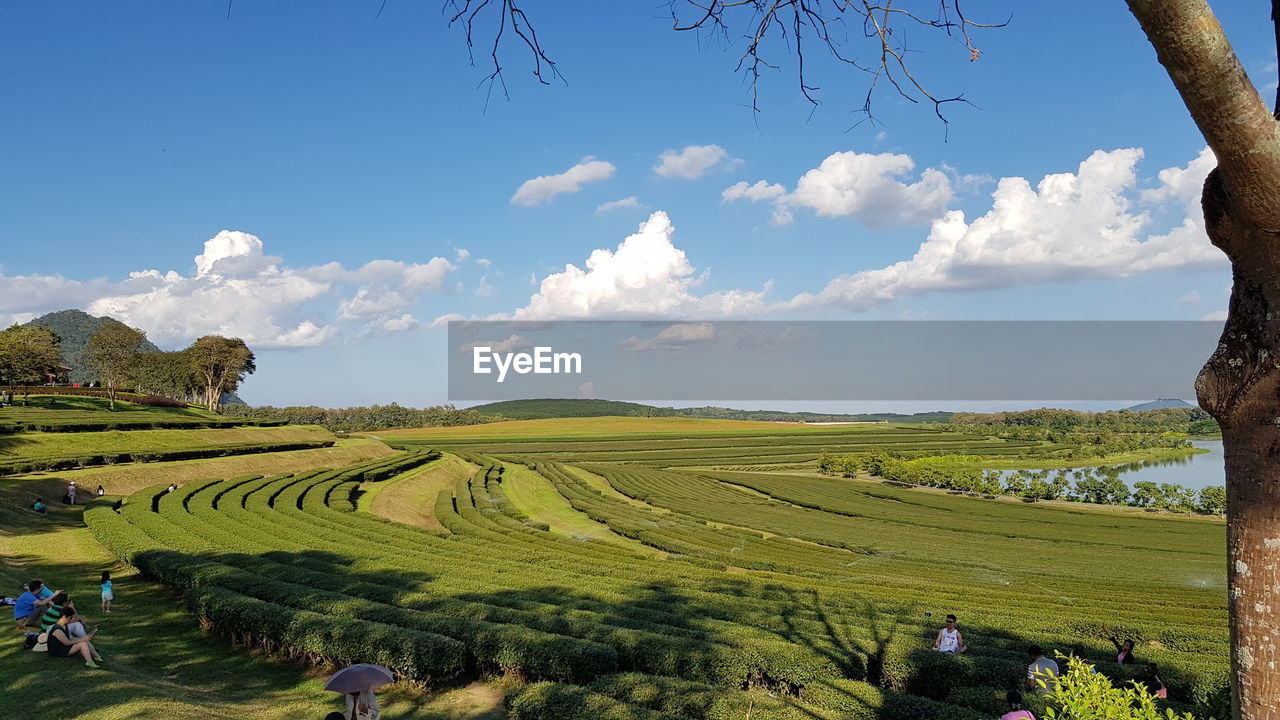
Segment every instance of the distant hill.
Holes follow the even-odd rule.
[[[70,381],[84,383],[97,379],[97,373],[88,367],[85,357],[90,336],[106,324],[124,324],[110,317],[96,317],[79,310],[65,310],[46,314],[32,320],[25,325],[49,328],[61,338],[61,353],[64,364],[71,368]],[[150,352],[159,352],[159,348],[148,341],[144,341],[143,350]]]
[[[947,422],[952,414],[947,412],[932,412],[909,415],[896,413],[832,414],[759,410],[747,410],[710,406],[691,408],[660,407],[638,403],[592,399],[532,399],[495,402],[468,408],[487,415],[497,415],[510,419],[534,419],[576,417],[623,416],[630,417],[677,417],[792,422]]]
[[[671,408],[662,408],[636,403],[594,399],[531,399],[495,402],[468,408],[486,415],[498,415],[510,419],[538,419],[568,417],[589,417],[612,416],[643,417],[667,417],[676,416],[676,412]]]
[[[1154,401],[1143,403],[1126,408],[1127,410],[1134,411],[1152,410],[1172,408],[1189,408],[1197,406],[1180,399],[1172,399],[1162,398]]]

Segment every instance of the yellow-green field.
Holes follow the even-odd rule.
[[[822,426],[788,423],[667,417],[659,418],[616,417],[605,416],[586,418],[556,418],[536,420],[515,420],[475,425],[378,431],[376,435],[398,439],[417,438],[434,439],[587,437],[635,434],[666,434],[682,436],[706,433],[748,434],[773,433],[807,433],[885,427],[881,424],[837,426]]]

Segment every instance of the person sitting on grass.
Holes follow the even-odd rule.
[[[70,619],[66,626],[69,634],[72,639],[78,639],[87,637],[88,633],[82,617],[72,608],[73,615]]]
[[[37,497],[31,507],[35,512],[43,514],[47,514],[47,507],[43,501],[42,497]]]
[[[957,626],[957,619],[955,615],[950,614],[946,616],[946,626],[938,632],[933,649],[940,652],[963,653],[968,649]]]
[[[1010,709],[1009,711],[1001,716],[1000,720],[1036,720],[1034,714],[1022,707],[1023,701],[1022,695],[1016,691],[1009,691],[1006,695],[1006,701]]]
[[[91,641],[96,634],[96,630],[88,633],[80,638],[73,638],[68,626],[75,615],[74,608],[66,607],[62,610],[59,620],[48,629],[48,654],[52,657],[65,657],[78,656],[83,658],[87,667],[96,669],[102,658],[97,652]]]
[[[54,591],[40,579],[33,579],[27,585],[28,591],[32,596],[32,609],[27,613],[22,626],[35,628],[39,626],[45,612],[59,591]],[[21,616],[20,608],[25,612],[25,605],[21,596],[15,607],[15,616]]]
[[[14,618],[18,629],[35,626],[48,604],[48,598],[52,597],[54,593],[44,585],[41,580],[35,579],[23,586],[23,592],[17,599],[14,606]]]
[[[74,613],[74,606],[65,592],[59,592],[51,598],[48,606],[45,610],[39,621],[39,626],[42,631],[47,630],[59,620],[64,609],[71,609]]]

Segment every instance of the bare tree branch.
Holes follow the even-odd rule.
[[[981,54],[971,34],[974,29],[1004,27],[1008,22],[989,24],[972,21],[964,13],[958,0],[938,0],[937,14],[929,18],[916,11],[893,6],[895,0],[668,0],[673,29],[680,31],[712,31],[728,35],[735,25],[745,28],[741,31],[746,46],[734,71],[742,72],[752,81],[752,111],[759,112],[759,90],[764,71],[780,69],[767,55],[775,33],[786,51],[796,54],[798,83],[802,95],[813,105],[819,105],[818,86],[809,80],[810,65],[806,53],[815,46],[838,63],[869,75],[868,90],[860,112],[872,119],[872,103],[881,80],[889,83],[897,94],[913,102],[928,101],[934,104],[935,114],[946,124],[943,106],[949,103],[969,103],[962,95],[947,97],[936,95],[909,69],[903,27],[918,26],[941,30],[962,43],[970,61],[976,61]],[[849,20],[862,29],[863,38],[871,48],[872,61],[859,61],[847,40]]]
[[[514,0],[447,0],[444,7],[446,12],[452,12],[448,22],[451,27],[456,23],[463,26],[470,63],[475,66],[474,52],[477,21],[488,7],[489,15],[496,14],[498,23],[490,50],[492,70],[480,83],[488,84],[491,92],[495,82],[501,86],[504,96],[509,96],[498,51],[508,27],[528,50],[534,65],[533,75],[541,84],[549,85],[548,75],[552,78],[568,83],[554,63],[542,48],[535,29],[525,13]]]

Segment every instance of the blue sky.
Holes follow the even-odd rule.
[[[1069,14],[1040,3],[988,2],[982,20],[1013,19],[1007,28],[976,32],[980,61],[938,33],[911,30],[912,69],[939,95],[962,93],[978,107],[951,105],[947,133],[928,108],[882,92],[874,100],[879,123],[858,123],[865,79],[810,56],[823,104],[814,112],[796,89],[794,57],[773,51],[781,70],[764,76],[758,116],[749,112],[750,88],[733,70],[742,42],[673,31],[659,3],[529,2],[526,8],[568,84],[537,85],[527,56],[511,43],[502,50],[510,99],[485,93],[486,53],[470,66],[462,33],[432,3],[380,2],[317,2],[303,11],[272,3],[238,0],[229,15],[225,2],[8,4],[0,8],[3,161],[0,171],[0,322],[70,307],[110,313],[143,329],[163,347],[179,347],[206,331],[242,335],[258,350],[259,369],[242,393],[253,404],[435,403],[445,401],[442,317],[511,317],[1071,319],[1196,319],[1225,310],[1229,271],[1196,226],[1194,189],[1213,162],[1139,28],[1120,2],[1088,2]],[[1219,3],[1218,14],[1263,97],[1273,96],[1277,61],[1265,2]],[[601,205],[629,198],[635,206],[602,211]],[[1063,173],[1053,188],[1036,189],[1046,175]]]

